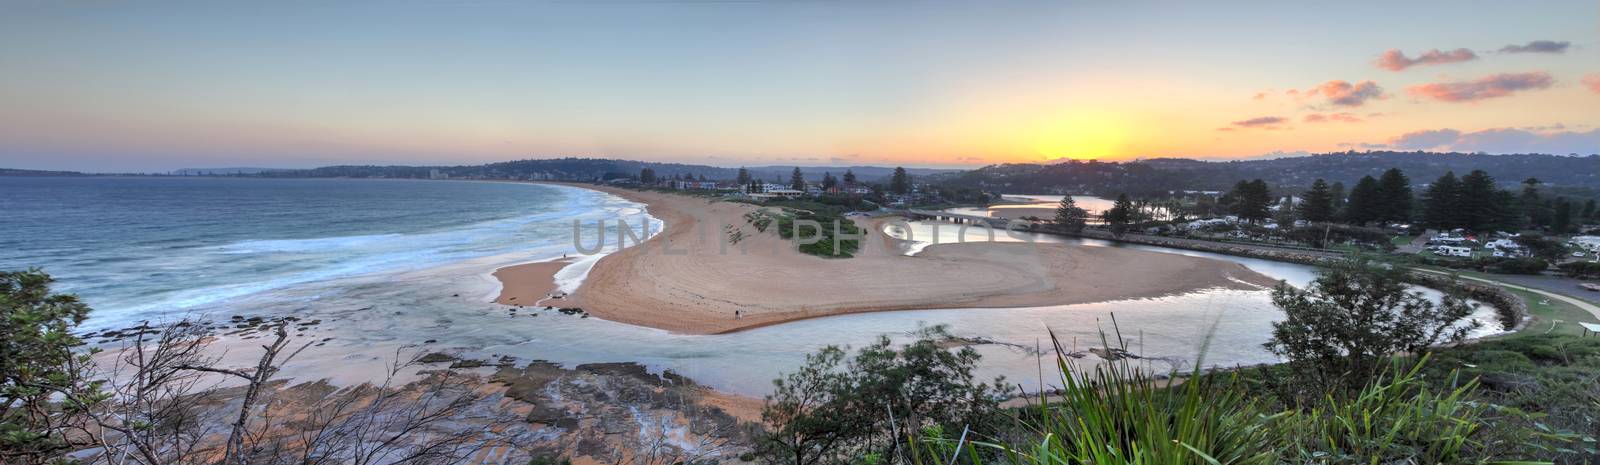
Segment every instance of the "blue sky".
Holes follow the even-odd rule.
[[[1269,153],[1381,148],[1448,150],[1600,152],[1600,92],[1584,82],[1600,73],[1600,2],[1125,2],[574,2],[430,1],[426,2],[10,2],[0,8],[0,166],[105,171],[154,171],[197,166],[309,166],[337,163],[466,163],[545,156],[599,156],[726,165],[863,163],[944,166],[1065,158],[1248,157]],[[1375,61],[1390,49],[1413,60],[1432,50],[1469,50],[1473,58],[1386,70]],[[1538,41],[1567,44],[1557,52],[1500,52],[1502,48]],[[1329,82],[1372,92],[1336,94]]]

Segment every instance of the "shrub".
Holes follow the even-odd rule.
[[[1518,274],[1538,274],[1548,268],[1548,262],[1543,259],[1535,257],[1525,257],[1519,258],[1503,260],[1497,263],[1493,266],[1494,270],[1501,273]]]
[[[1592,262],[1569,262],[1558,265],[1558,268],[1564,273],[1573,278],[1585,279],[1600,278],[1600,263]]]

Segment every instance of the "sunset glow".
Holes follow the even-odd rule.
[[[1222,158],[1367,149],[1600,152],[1600,96],[1592,77],[1600,73],[1600,4],[1590,1],[1542,2],[1539,7],[1491,2],[1355,2],[1331,11],[1315,5],[1190,3],[1115,5],[1050,2],[1002,4],[822,3],[256,4],[249,8],[182,2],[163,8],[72,2],[11,3],[0,22],[0,166],[91,170],[243,165],[296,167],[338,163],[462,163],[549,156],[617,157],[723,165],[881,163],[952,166],[1055,159]],[[1406,134],[1440,129],[1478,135],[1421,147]]]

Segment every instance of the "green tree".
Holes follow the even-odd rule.
[[[1564,198],[1557,198],[1550,226],[1552,234],[1563,234],[1569,232],[1573,224],[1572,209],[1573,205]]]
[[[806,187],[803,173],[799,167],[795,167],[792,172],[790,180],[790,188],[799,191],[804,191]]]
[[[1424,195],[1424,208],[1423,215],[1425,224],[1430,228],[1449,229],[1458,227],[1461,223],[1458,205],[1461,185],[1452,171],[1442,176],[1428,187]]]
[[[821,183],[821,187],[826,190],[836,187],[838,183],[837,179],[828,172],[825,172],[822,179]]]
[[[1537,228],[1549,227],[1553,218],[1553,212],[1547,208],[1539,192],[1540,180],[1530,177],[1522,182],[1522,190],[1519,202],[1523,216],[1530,227]]]
[[[1412,215],[1412,209],[1413,193],[1409,179],[1402,171],[1396,168],[1391,168],[1382,174],[1378,181],[1379,210],[1375,220],[1385,222],[1409,222]]]
[[[748,170],[744,167],[739,167],[735,182],[741,186],[745,186],[750,184],[752,180],[751,176]]]
[[[1566,246],[1556,240],[1537,233],[1524,233],[1513,239],[1517,244],[1527,249],[1533,256],[1544,259],[1548,261],[1556,261],[1562,259],[1566,254]]]
[[[1475,231],[1492,231],[1505,220],[1501,202],[1496,201],[1496,186],[1493,177],[1481,170],[1475,170],[1461,178],[1460,193],[1456,202],[1456,207],[1459,211],[1460,227]]]
[[[897,194],[905,194],[910,192],[911,184],[909,176],[903,167],[896,167],[891,177],[890,186],[890,191]]]
[[[1227,196],[1230,203],[1230,211],[1235,215],[1247,221],[1257,222],[1271,217],[1270,207],[1272,203],[1272,198],[1269,188],[1263,180],[1258,179],[1251,181],[1240,181]]]
[[[644,168],[640,170],[639,178],[640,182],[647,185],[656,183],[657,180],[655,171],[650,168]]]
[[[1068,195],[1064,196],[1057,209],[1054,221],[1058,227],[1064,230],[1075,233],[1080,232],[1085,228],[1088,214],[1085,209],[1077,207],[1072,196]]]
[[[974,371],[981,356],[968,345],[953,351],[947,345],[954,339],[942,325],[919,330],[914,341],[898,347],[885,335],[858,351],[852,360],[840,347],[828,346],[808,356],[805,365],[775,382],[775,390],[768,396],[761,416],[768,429],[757,439],[757,453],[769,463],[804,465],[847,462],[849,458],[871,455],[892,456],[908,433],[928,428],[958,428],[969,426],[975,430],[985,430],[999,425],[1000,403],[1011,391],[1001,378],[991,384],[978,381]]]
[[[1437,305],[1421,293],[1409,289],[1404,271],[1379,267],[1362,261],[1350,260],[1326,269],[1304,290],[1282,283],[1273,290],[1272,302],[1287,315],[1284,321],[1273,323],[1272,339],[1264,345],[1270,351],[1289,360],[1291,368],[1302,378],[1311,394],[1320,395],[1326,387],[1356,388],[1366,383],[1382,369],[1384,359],[1401,352],[1420,352],[1433,345],[1461,340],[1474,325],[1456,325],[1473,312],[1473,306],[1455,292],[1447,292]]]
[[[70,409],[74,406],[52,402],[53,398],[63,392],[77,392],[82,385],[79,381],[82,369],[89,361],[89,354],[74,351],[84,343],[71,332],[88,317],[89,308],[74,296],[52,293],[50,276],[38,270],[0,272],[0,463],[34,464],[51,463],[64,452],[72,448],[62,408]],[[96,393],[86,393],[85,398],[95,397]]]
[[[1379,213],[1382,208],[1382,195],[1379,181],[1371,176],[1363,176],[1351,190],[1348,204],[1345,210],[1345,221],[1352,224],[1360,225],[1379,220]]]
[[[1325,180],[1318,178],[1304,194],[1299,209],[1300,218],[1310,222],[1328,222],[1333,220],[1334,199],[1331,191]]]
[[[853,185],[857,183],[857,178],[853,171],[848,169],[843,175],[842,180],[846,185]]]
[[[1584,221],[1594,221],[1597,217],[1597,207],[1595,199],[1588,199],[1585,203],[1584,207],[1580,216]]]
[[[1341,182],[1333,182],[1330,189],[1333,202],[1333,208],[1332,213],[1334,218],[1343,218],[1344,211],[1347,201],[1347,197],[1345,185]]]
[[[1103,218],[1111,232],[1115,235],[1119,236],[1125,232],[1131,223],[1136,220],[1136,208],[1126,193],[1119,194],[1112,208],[1103,213]]]

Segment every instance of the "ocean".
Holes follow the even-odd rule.
[[[74,178],[0,178],[0,254],[0,269],[41,268],[56,278],[58,291],[76,293],[95,308],[89,327],[108,327],[195,310],[204,310],[248,296],[257,297],[296,286],[359,276],[420,270],[471,259],[502,256],[509,262],[552,257],[573,252],[571,222],[642,214],[640,205],[594,191],[558,186],[516,183],[405,180],[142,177],[78,177]]]
[[[358,383],[378,379],[395,361],[422,353],[443,352],[481,360],[545,360],[559,363],[636,362],[656,371],[670,370],[716,389],[752,396],[768,393],[773,379],[803,363],[806,355],[828,345],[860,347],[883,335],[902,341],[920,326],[942,324],[959,336],[995,342],[976,347],[984,357],[979,376],[1003,375],[1030,390],[1051,386],[1056,379],[1033,350],[1047,343],[1050,332],[1079,349],[1100,344],[1101,330],[1120,329],[1135,352],[1152,358],[1154,370],[1183,369],[1203,357],[1208,365],[1245,365],[1278,361],[1261,347],[1283,314],[1271,305],[1268,291],[1208,290],[1168,297],[1026,308],[925,310],[855,314],[805,320],[720,335],[687,335],[546,310],[493,304],[500,285],[490,274],[498,267],[571,255],[574,219],[590,230],[596,220],[658,223],[643,205],[600,192],[572,187],[521,183],[404,180],[90,177],[86,178],[0,178],[0,269],[42,268],[57,278],[56,290],[76,293],[95,309],[84,330],[125,328],[143,321],[168,323],[187,318],[225,325],[233,317],[295,317],[316,325],[295,325],[294,339],[315,344],[283,369],[283,378]],[[1310,281],[1316,270],[1306,266],[1139,245],[1145,250],[1203,256],[1236,262],[1297,285]],[[229,347],[224,363],[251,364],[260,344],[228,327],[218,340]],[[575,286],[599,255],[583,257],[556,277],[563,286]],[[1045,241],[1090,247],[1119,246],[1108,242],[1041,237]],[[932,238],[931,224],[913,222],[918,237]],[[1480,319],[1493,322],[1492,311],[1484,307]],[[959,231],[947,224],[941,236]]]

